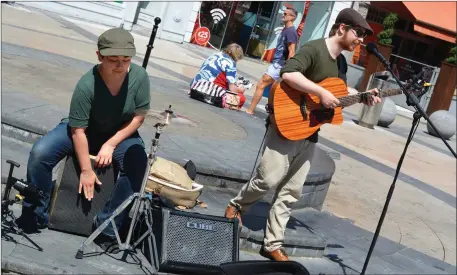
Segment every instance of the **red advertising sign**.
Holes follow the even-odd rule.
[[[210,32],[208,28],[206,27],[199,27],[195,32],[195,42],[200,45],[206,45],[207,42],[208,44],[210,37]]]

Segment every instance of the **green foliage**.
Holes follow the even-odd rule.
[[[445,59],[445,62],[456,65],[457,63],[457,46],[453,46],[455,47],[451,48],[450,53],[449,52],[450,56],[449,57]]]
[[[394,32],[395,24],[398,20],[398,18],[397,14],[393,13],[389,13],[385,18],[383,22],[383,31],[381,31],[378,35],[379,43],[387,45],[391,45],[392,43],[392,39]]]

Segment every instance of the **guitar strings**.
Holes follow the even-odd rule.
[[[339,102],[341,103],[337,106],[344,107],[349,106],[355,103],[357,103],[361,102],[361,98],[366,95],[372,93],[370,92],[362,92],[364,93],[360,93],[346,96],[338,98]],[[380,96],[381,98],[394,95],[401,94],[401,89],[390,89],[388,90],[380,90]]]

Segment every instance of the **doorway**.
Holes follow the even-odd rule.
[[[231,15],[228,22],[225,35],[223,40],[222,47],[224,47],[231,43],[237,43],[243,48],[245,55],[256,58],[260,58],[262,55],[271,32],[272,23],[274,19],[275,12],[278,2],[260,2],[256,1],[248,2],[241,1],[239,2],[234,2]]]
[[[246,48],[245,54],[252,57],[257,58],[261,58],[267,46],[267,42],[271,33],[275,12],[277,9],[278,2],[264,1],[266,2],[255,2],[259,4],[258,5],[256,17],[256,22],[249,37]]]

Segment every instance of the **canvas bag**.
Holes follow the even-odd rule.
[[[222,107],[225,108],[232,110],[239,110],[240,108],[240,98],[238,95],[238,94],[228,91],[227,90],[223,97],[222,102]]]
[[[181,187],[188,190],[192,190],[192,181],[188,175],[186,170],[183,167],[176,163],[159,157],[158,156],[151,167],[150,175],[166,181],[170,183]]]

